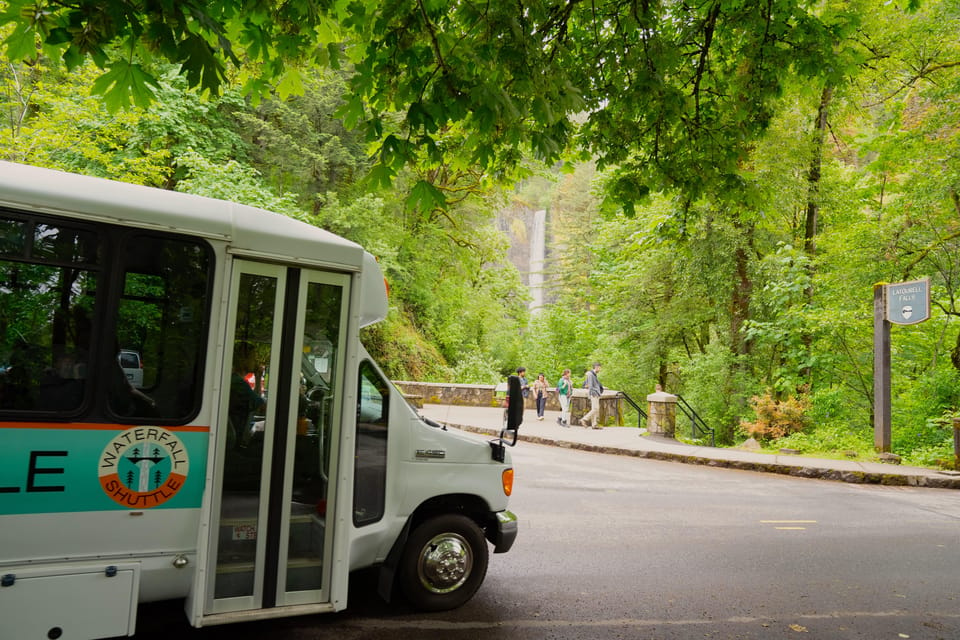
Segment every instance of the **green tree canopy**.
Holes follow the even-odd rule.
[[[137,0],[7,0],[1,23],[16,25],[4,42],[8,56],[15,61],[34,58],[41,52],[74,68],[89,57],[104,71],[92,84],[114,110],[129,103],[148,104],[158,88],[153,65],[160,59],[179,64],[190,85],[217,92],[232,73],[254,97],[276,90],[281,96],[302,90],[300,64],[353,65],[352,97],[341,111],[349,125],[360,126],[377,145],[374,179],[386,184],[407,164],[472,163],[493,176],[512,176],[526,153],[552,163],[574,148],[598,157],[600,166],[618,167],[608,191],[628,208],[652,189],[675,186],[694,192],[735,182],[735,169],[773,114],[773,103],[788,75],[818,76],[835,67],[833,43],[856,23],[852,16],[822,20],[802,0],[712,0],[702,3],[624,0],[491,2],[434,0],[276,1],[227,0],[143,3]],[[440,202],[439,192],[424,192]]]

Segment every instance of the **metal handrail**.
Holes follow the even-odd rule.
[[[647,414],[642,407],[633,400],[629,395],[622,391],[619,391],[619,393],[624,399],[632,408],[638,412],[638,428],[642,428],[642,421],[646,421],[648,417]]]
[[[691,422],[692,432],[691,436],[695,439],[699,437],[698,432],[704,436],[710,435],[710,447],[715,446],[715,431],[707,425],[704,421],[681,395],[676,394],[678,406]]]

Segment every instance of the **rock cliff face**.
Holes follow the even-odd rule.
[[[519,271],[524,284],[529,286],[530,262],[530,240],[532,229],[533,210],[527,207],[515,204],[500,210],[497,215],[497,228],[507,236],[509,244],[507,258]]]

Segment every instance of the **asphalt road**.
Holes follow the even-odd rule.
[[[386,605],[375,596],[375,576],[360,574],[351,579],[350,607],[343,613],[192,630],[182,623],[182,613],[164,604],[141,611],[136,638],[232,638],[375,640],[611,639],[770,638],[952,639],[960,637],[960,504],[955,491],[924,488],[865,486],[591,453],[522,443],[513,452],[518,475],[511,507],[521,519],[519,539],[509,554],[492,556],[486,581],[476,597],[457,611],[422,615],[400,604]]]

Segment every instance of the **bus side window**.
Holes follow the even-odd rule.
[[[35,414],[37,419],[135,423],[151,420],[163,424],[184,424],[198,414],[201,405],[213,266],[212,249],[202,240],[9,210],[0,207],[0,412],[11,415]]]
[[[366,525],[380,520],[384,514],[386,479],[389,398],[389,387],[369,362],[365,361],[360,366],[358,391],[357,424],[354,491],[353,520],[356,526]]]
[[[200,242],[134,232],[124,238],[121,251],[121,291],[115,319],[116,332],[111,377],[117,376],[117,385],[125,379],[127,384],[122,393],[112,393],[109,397],[110,412],[121,418],[159,418],[177,422],[188,421],[199,409],[202,391],[201,378],[206,350],[208,307],[212,263],[208,248]]]
[[[57,224],[0,213],[0,411],[21,411],[74,416],[82,409],[88,392],[87,377],[93,326],[92,319],[98,289],[102,282],[100,267],[103,248],[100,236],[92,229],[70,224]]]

